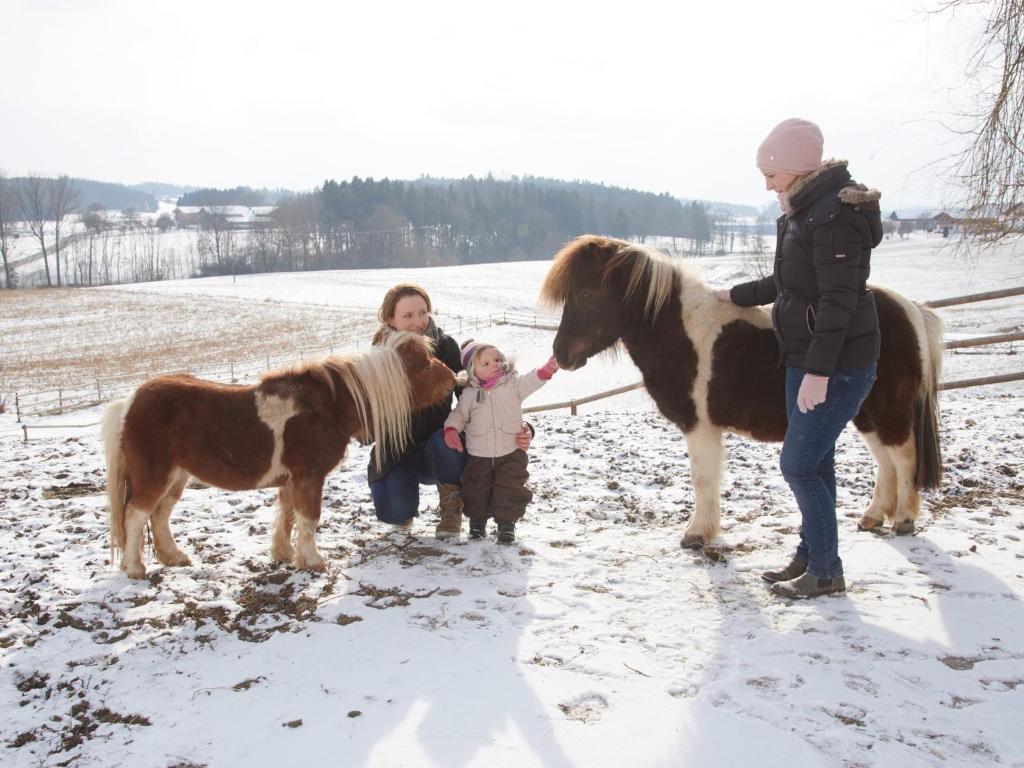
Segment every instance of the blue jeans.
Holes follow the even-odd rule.
[[[461,485],[461,474],[467,460],[467,453],[454,451],[443,442],[443,427],[431,435],[422,447],[409,451],[397,465],[381,478],[369,484],[377,518],[381,521],[394,524],[401,523],[417,515],[419,500],[419,485],[439,483]]]
[[[829,378],[825,401],[806,413],[801,413],[796,403],[798,391],[805,373],[803,368],[788,367],[786,375],[786,404],[789,422],[781,453],[780,466],[783,476],[793,492],[801,513],[800,539],[795,557],[807,560],[809,573],[822,578],[835,578],[843,575],[842,563],[838,553],[838,531],[836,513],[835,443],[848,422],[856,415],[875,381],[877,364],[873,363],[866,367],[837,369]]]

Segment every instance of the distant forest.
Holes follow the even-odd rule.
[[[550,258],[565,242],[581,234],[592,233],[642,241],[651,236],[688,238],[699,253],[711,240],[711,222],[705,206],[696,202],[685,204],[669,194],[656,194],[584,182],[563,182],[528,177],[499,180],[490,177],[447,180],[426,178],[411,182],[354,178],[350,181],[327,180],[319,189],[280,200],[271,222],[255,226],[246,246],[222,248],[217,240],[209,246],[202,273],[442,265]],[[179,203],[202,200],[206,204],[257,204],[237,190],[199,190],[182,197]],[[213,233],[218,240],[226,233]]]

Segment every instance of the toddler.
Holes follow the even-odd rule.
[[[481,539],[486,533],[487,518],[493,517],[497,524],[497,542],[510,545],[515,539],[515,523],[524,516],[526,507],[532,498],[532,492],[526,487],[528,458],[524,451],[516,448],[515,437],[522,429],[522,401],[542,386],[559,368],[553,355],[542,367],[520,376],[497,348],[471,339],[461,346],[461,359],[469,380],[455,408],[445,421],[444,441],[452,450],[463,451],[459,433],[464,431],[469,458],[462,474],[463,513],[470,519],[470,539]]]

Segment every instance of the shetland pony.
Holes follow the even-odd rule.
[[[720,300],[701,278],[644,246],[588,235],[570,242],[557,254],[541,289],[542,303],[564,309],[553,347],[559,366],[573,371],[620,340],[642,373],[645,387],[663,414],[683,431],[689,452],[696,506],[681,545],[700,548],[720,532],[719,477],[724,456],[722,434],[727,431],[766,441],[781,441],[786,433],[785,369],[778,366],[778,350],[768,308],[743,308]],[[920,489],[937,487],[942,476],[937,427],[937,387],[940,375],[942,326],[936,313],[888,290],[873,287],[881,330],[881,355],[878,363],[877,380],[854,421],[878,464],[873,498],[860,521],[861,529],[876,529],[891,519],[895,534],[912,533],[920,508]]]
[[[405,448],[411,411],[436,403],[454,389],[454,376],[444,364],[433,358],[429,339],[416,334],[396,333],[364,354],[332,357],[265,374],[256,386],[226,385],[183,375],[162,376],[145,382],[128,399],[111,402],[103,417],[102,434],[107,463],[107,486],[111,543],[114,552],[123,551],[121,567],[132,579],[146,576],[142,558],[144,526],[150,522],[157,561],[168,566],[190,565],[189,557],[175,544],[169,525],[170,514],[190,477],[230,491],[279,486],[279,505],[269,553],[274,561],[291,561],[296,568],[322,572],[326,566],[315,542],[325,476],[341,461],[351,438],[376,439],[375,458]],[[294,548],[291,542],[293,524],[297,530]]]

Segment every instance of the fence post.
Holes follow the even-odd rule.
[[[15,400],[16,418],[16,422],[19,423],[21,422],[20,405],[19,396],[17,392],[15,392]]]
[[[577,416],[577,407],[575,399],[570,399],[570,411],[572,416]]]
[[[26,444],[28,441],[27,425],[23,424],[22,426],[23,434],[23,440]]]
[[[233,362],[231,362],[230,364],[229,362],[230,370],[230,383],[235,383],[234,366]]]
[[[102,394],[100,382],[98,378],[96,379],[97,397],[98,402],[102,402],[103,398],[102,399]]]
[[[62,413],[63,404],[62,399],[62,390],[59,386],[58,391],[58,414]]]

